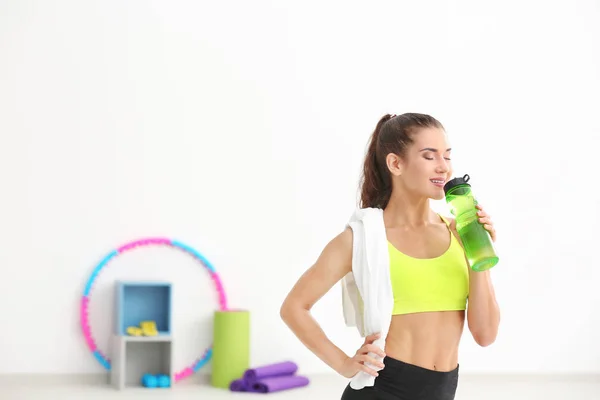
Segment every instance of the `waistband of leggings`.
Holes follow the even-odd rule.
[[[385,369],[400,370],[405,370],[415,372],[413,373],[428,374],[434,376],[453,376],[458,374],[459,370],[459,364],[453,370],[447,371],[442,371],[434,370],[415,365],[387,356],[383,360],[385,366],[384,371]]]

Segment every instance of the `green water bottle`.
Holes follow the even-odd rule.
[[[466,173],[464,176],[455,178],[447,182],[444,187],[446,202],[450,207],[451,213],[455,216],[456,222],[456,228],[464,247],[467,259],[471,268],[475,271],[484,271],[493,267],[498,263],[499,259],[495,252],[491,238],[488,232],[478,220],[477,209],[477,201],[472,193],[471,186],[468,182],[471,178]]]

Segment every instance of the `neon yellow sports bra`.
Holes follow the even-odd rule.
[[[435,311],[465,310],[469,291],[469,272],[463,249],[456,237],[450,230],[448,221],[440,215],[440,217],[448,227],[451,238],[450,247],[439,257],[423,259],[410,257],[401,252],[388,241],[390,260],[390,275],[394,298],[393,315]]]

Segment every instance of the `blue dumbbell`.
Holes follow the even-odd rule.
[[[156,376],[149,374],[144,374],[142,378],[142,384],[144,387],[151,388],[156,388],[158,385],[158,380]]]
[[[162,388],[166,388],[170,387],[170,380],[169,376],[165,375],[159,375],[157,378],[158,382],[158,386]]]

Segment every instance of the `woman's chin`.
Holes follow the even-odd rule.
[[[436,191],[430,196],[431,199],[436,200],[441,200],[445,199],[445,194],[443,190],[444,189],[440,189],[442,190]]]

